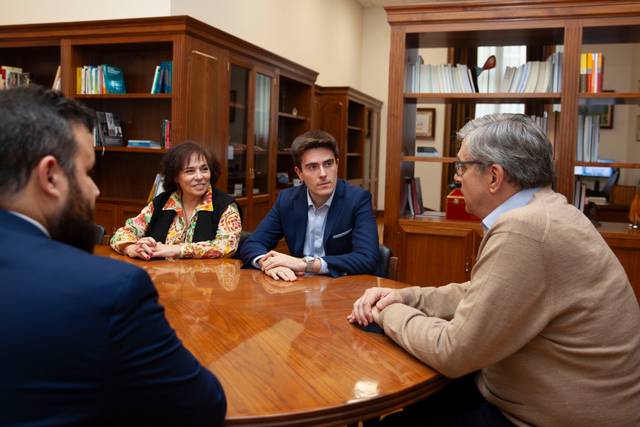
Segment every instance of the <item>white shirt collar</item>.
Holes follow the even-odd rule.
[[[46,236],[50,238],[50,234],[42,224],[30,217],[18,212],[10,210],[8,210],[8,212],[32,224],[42,231]]]
[[[316,209],[320,209],[324,206],[330,207],[335,194],[336,189],[334,187],[334,190],[331,195],[323,205]],[[314,207],[315,209],[315,205],[310,195],[308,188],[307,189],[307,196],[308,206]]]
[[[536,192],[540,190],[540,187],[536,187],[519,191],[513,195],[494,210],[481,221],[485,231],[488,231],[502,214],[514,209],[526,206],[531,200]]]

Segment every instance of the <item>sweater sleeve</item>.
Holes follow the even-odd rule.
[[[470,282],[460,284],[454,283],[440,287],[410,287],[399,290],[403,300],[403,304],[416,308],[428,316],[441,318],[447,320],[452,318],[459,303],[465,295]]]
[[[432,310],[432,302],[420,303],[421,299],[439,295],[437,291],[423,291],[416,296],[417,291],[412,291],[413,299],[408,301],[427,309],[426,312],[404,304],[393,304],[382,311],[380,321],[387,335],[416,357],[449,377],[458,377],[490,365],[514,353],[537,335],[550,320],[552,310],[544,308],[552,306],[553,296],[545,278],[544,253],[541,243],[535,239],[513,232],[492,230],[492,236],[488,237],[465,293],[456,307],[451,320],[432,316],[439,310]]]

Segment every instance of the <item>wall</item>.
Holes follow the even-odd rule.
[[[173,0],[171,6],[171,15],[188,15],[319,72],[317,83],[326,86],[345,86],[360,87],[360,56],[362,49],[362,7],[354,0],[233,0]]]
[[[361,91],[383,101],[381,116],[379,169],[378,198],[378,210],[384,210],[384,199],[386,171],[387,108],[390,38],[390,28],[386,19],[386,13],[383,8],[364,8],[363,13],[363,37],[361,63]]]
[[[110,0],[106,3],[87,0],[59,0],[55,1],[39,0],[23,0],[19,1],[7,1],[1,3],[0,25],[55,22],[134,18],[156,16],[166,16],[170,14],[170,6],[171,0]]]

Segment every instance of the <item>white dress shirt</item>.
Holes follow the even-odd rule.
[[[531,200],[536,192],[540,190],[540,186],[535,188],[531,188],[519,191],[513,195],[494,210],[481,221],[485,232],[487,232],[501,215],[513,209],[514,209],[526,206]]]
[[[323,239],[328,213],[335,194],[335,190],[324,204],[317,208],[315,206],[307,188],[308,216],[308,220],[303,251],[303,255],[319,258],[321,265],[320,270],[318,274],[327,274],[329,271],[326,261],[322,258],[325,254]],[[255,268],[260,268],[258,261],[267,254],[256,256],[252,262]]]

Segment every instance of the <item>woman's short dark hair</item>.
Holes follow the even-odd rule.
[[[168,150],[163,157],[161,164],[161,174],[164,178],[164,190],[171,193],[177,191],[178,187],[177,181],[177,177],[186,166],[193,154],[197,155],[205,158],[211,172],[210,182],[213,187],[220,176],[220,166],[216,159],[212,156],[210,152],[201,145],[190,141],[177,145]]]

